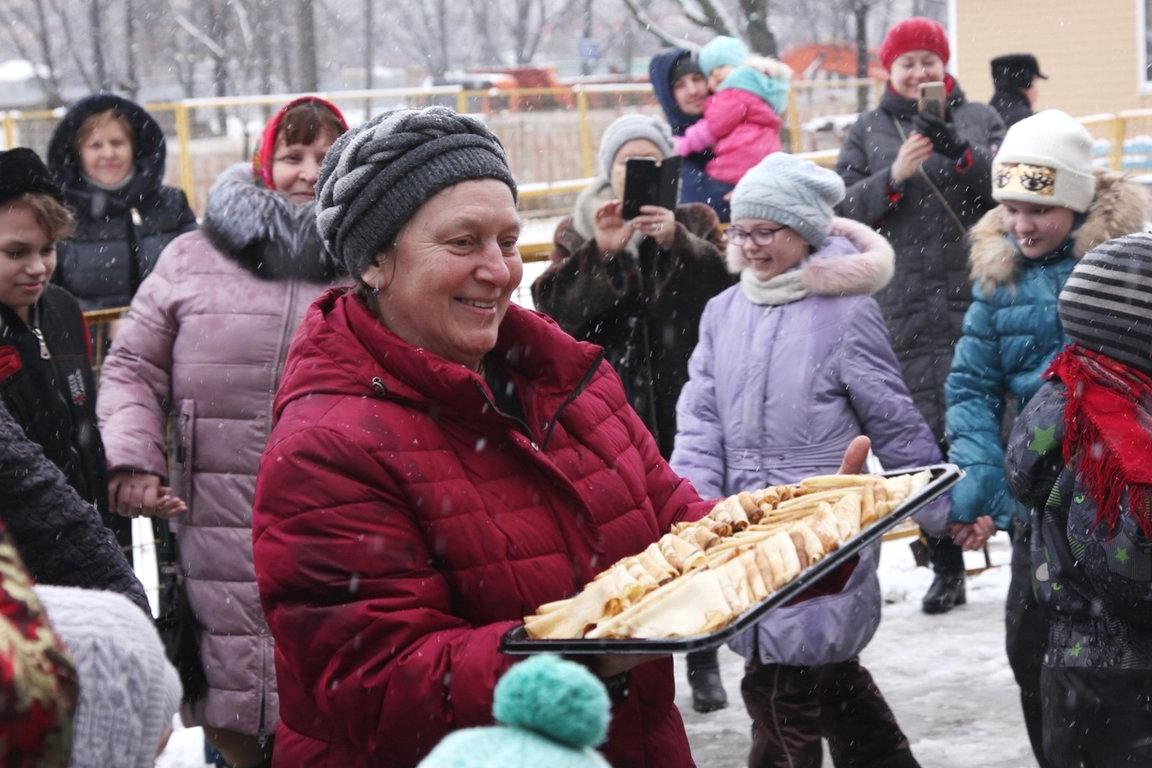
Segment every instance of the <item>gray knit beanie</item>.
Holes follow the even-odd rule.
[[[80,696],[75,715],[73,753],[69,768],[150,768],[155,765],[159,744],[181,702],[182,688],[176,671],[169,661],[151,618],[123,595],[111,592],[40,584],[35,588],[56,631],[74,662],[80,681]]]
[[[1063,328],[1069,338],[1081,346],[1117,360],[1146,374],[1152,375],[1152,233],[1137,233],[1109,240],[1083,256],[1071,273],[1059,296],[1058,313]]]
[[[391,245],[400,229],[431,196],[463,181],[492,179],[507,183],[515,200],[517,189],[503,147],[494,134],[478,120],[445,107],[435,106],[422,109],[399,109],[386,112],[343,134],[328,150],[318,177],[316,213],[318,230],[329,252],[346,263],[349,274],[357,278],[374,262],[377,255]]]
[[[779,152],[769,155],[742,177],[733,191],[731,202],[731,220],[754,219],[768,220],[791,228],[812,245],[819,248],[827,241],[834,213],[833,209],[845,196],[845,186],[839,175],[832,171],[785,153]]]
[[[653,143],[664,158],[672,155],[674,151],[670,129],[667,124],[656,118],[638,114],[629,114],[616,119],[602,134],[598,157],[601,174],[604,179],[610,179],[612,166],[616,155],[623,145],[633,140],[642,139]]]

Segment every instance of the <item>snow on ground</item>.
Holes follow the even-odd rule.
[[[1016,687],[1004,653],[1003,605],[1009,579],[1010,548],[1004,534],[998,534],[989,545],[994,568],[968,579],[968,604],[940,617],[922,614],[919,603],[932,578],[929,570],[915,567],[906,539],[884,543],[879,575],[886,602],[880,629],[862,657],[896,715],[920,764],[926,768],[1035,768],[1020,713]],[[721,661],[730,707],[704,716],[693,711],[682,657],[677,657],[677,702],[684,716],[695,759],[701,768],[744,768],[749,744],[749,722],[738,691],[743,667],[742,659],[725,648],[721,652]],[[157,765],[161,768],[203,768],[201,729],[177,729]],[[982,555],[968,554],[969,567],[983,565]]]
[[[880,567],[880,579],[886,602],[880,628],[862,657],[910,741],[914,755],[924,768],[1035,768],[1018,703],[1017,690],[1004,651],[1003,607],[1009,579],[1010,549],[1005,534],[998,534],[989,545],[994,568],[968,579],[967,604],[943,616],[928,616],[920,611],[920,600],[932,579],[928,569],[915,567],[907,539],[885,542]],[[677,659],[677,702],[685,718],[694,756],[700,768],[744,768],[749,742],[749,720],[740,699],[739,682],[743,672],[743,660],[725,648],[721,652],[721,666],[730,703],[728,709],[704,715],[693,712],[682,658]],[[969,568],[983,565],[983,555],[967,554]],[[832,766],[826,753],[825,766]]]

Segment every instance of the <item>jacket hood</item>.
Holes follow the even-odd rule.
[[[141,106],[127,99],[111,94],[97,94],[78,101],[65,115],[53,132],[48,149],[48,164],[58,184],[63,188],[65,196],[73,200],[100,194],[123,203],[125,207],[134,207],[161,187],[165,171],[166,151],[166,139],[158,122]],[[85,120],[95,114],[114,109],[127,119],[135,134],[133,142],[135,169],[133,178],[123,189],[112,191],[102,190],[86,181],[73,146],[78,130]]]
[[[315,282],[327,282],[343,272],[343,266],[329,255],[318,234],[315,217],[315,203],[296,205],[278,193],[260,186],[254,181],[250,163],[236,163],[222,173],[210,189],[201,228],[213,246],[257,277],[270,280],[300,279]]]
[[[678,136],[683,135],[684,131],[698,120],[700,116],[691,116],[681,110],[676,103],[669,78],[672,70],[677,61],[683,57],[693,55],[689,49],[678,48],[661,52],[652,58],[649,68],[650,79],[655,97],[659,103],[672,130],[673,135]]]
[[[894,273],[895,258],[893,249],[885,238],[866,225],[846,218],[834,217],[829,233],[830,244],[806,259],[800,267],[801,280],[809,295],[840,296],[875,293],[887,285]],[[727,248],[727,261],[730,272],[740,272],[746,265],[741,248],[730,243]]]
[[[1150,209],[1149,193],[1143,186],[1124,174],[1098,169],[1094,173],[1096,180],[1096,194],[1086,214],[1085,221],[1073,234],[1073,258],[1080,259],[1085,253],[1106,240],[1142,230]],[[986,213],[969,232],[970,250],[969,259],[971,279],[979,283],[982,290],[989,292],[998,286],[1014,284],[1023,261],[1015,245],[1009,237],[1004,217],[1004,206],[1000,205]]]
[[[401,401],[419,409],[438,409],[445,413],[474,417],[491,411],[486,385],[481,377],[463,366],[408,344],[392,333],[350,288],[333,288],[311,305],[293,342],[273,411],[278,419],[289,402],[314,394],[380,397]],[[500,328],[494,353],[516,374],[532,380],[542,390],[560,392],[573,390],[602,353],[599,347],[572,339],[549,318],[511,303]]]

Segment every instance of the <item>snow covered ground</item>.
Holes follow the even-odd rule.
[[[942,616],[927,616],[920,611],[920,599],[932,579],[928,569],[915,568],[907,539],[885,542],[879,571],[886,600],[881,628],[862,658],[883,692],[908,737],[918,761],[926,768],[1035,768],[1019,709],[1017,690],[1004,653],[1003,604],[1008,585],[1010,548],[1004,534],[998,534],[990,544],[993,568],[968,580],[968,604]],[[685,718],[695,760],[701,768],[744,768],[749,742],[749,721],[738,693],[743,659],[723,648],[721,660],[730,708],[703,716],[692,710],[682,657],[677,659],[678,703]],[[201,729],[179,729],[157,764],[162,768],[202,768]],[[970,566],[983,565],[983,556],[968,554]]]

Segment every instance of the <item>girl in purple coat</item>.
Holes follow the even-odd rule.
[[[895,256],[887,242],[868,227],[832,215],[832,209],[845,195],[844,185],[834,172],[777,152],[749,171],[734,189],[727,258],[731,270],[740,274],[740,283],[710,300],[703,314],[699,339],[689,365],[690,380],[679,397],[673,470],[691,480],[702,496],[715,498],[836,470],[839,456],[854,437],[867,434],[884,468],[897,469],[940,461],[938,446],[903,382],[878,305],[870,296],[890,280]],[[730,644],[748,660],[741,690],[753,723],[752,767],[820,768],[825,737],[836,766],[917,766],[906,740],[876,685],[857,659],[879,625],[881,598],[876,572],[879,549],[875,546],[822,584],[821,596],[781,609]],[[933,509],[920,524],[942,530],[942,510]]]

